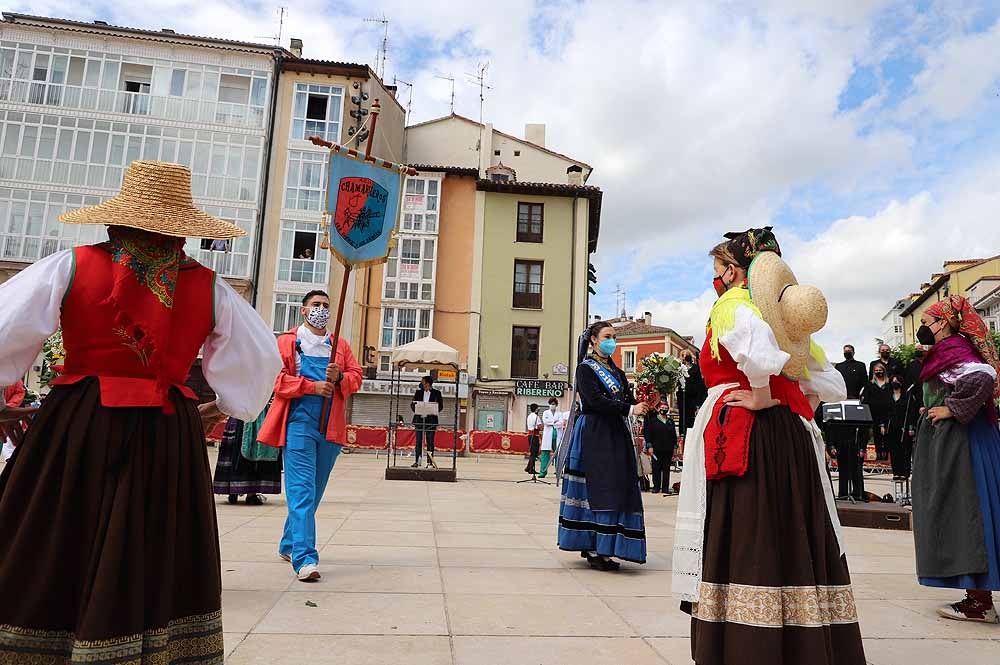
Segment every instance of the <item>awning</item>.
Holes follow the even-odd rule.
[[[459,368],[459,352],[453,348],[429,336],[399,347],[392,351],[390,358],[393,365],[398,367],[406,365],[442,365]]]

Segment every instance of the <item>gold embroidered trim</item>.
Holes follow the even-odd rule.
[[[700,586],[699,602],[693,605],[693,616],[702,621],[732,623],[765,628],[779,628],[784,626],[815,627],[854,623],[858,622],[856,607],[851,586],[822,586],[772,587],[731,584],[727,585],[702,582]]]
[[[39,630],[0,624],[0,665],[10,663],[40,665],[92,664],[113,663],[120,665],[167,665],[179,660],[195,665],[214,665],[222,663],[224,654],[221,611],[178,619],[169,622],[166,628],[149,630],[142,633],[103,640],[77,640],[71,632]]]

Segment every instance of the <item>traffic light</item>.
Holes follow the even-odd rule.
[[[596,295],[596,291],[593,285],[596,285],[597,281],[596,267],[593,264],[588,262],[588,292],[592,295]]]

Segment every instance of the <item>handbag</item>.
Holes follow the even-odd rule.
[[[244,423],[243,433],[241,447],[241,455],[247,460],[255,462],[271,462],[278,459],[279,449],[261,443],[257,441],[257,435],[262,426],[268,410],[266,406],[255,421]]]

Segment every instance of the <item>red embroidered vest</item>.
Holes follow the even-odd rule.
[[[112,261],[109,253],[96,245],[75,248],[75,277],[65,295],[61,313],[63,341],[66,353],[65,370],[52,384],[69,385],[89,377],[98,377],[100,384],[102,405],[109,407],[169,407],[168,388],[176,388],[186,397],[193,400],[197,397],[184,383],[203,343],[214,327],[214,272],[191,260],[182,266],[178,273],[171,322],[170,348],[159,355],[159,367],[150,366],[124,330],[116,330],[114,322],[115,317],[111,304],[102,304],[112,289]]]
[[[746,409],[726,405],[721,398],[716,404],[704,435],[705,455],[707,479],[714,480],[729,476],[742,476],[748,467],[750,433],[754,422],[755,413]],[[722,344],[719,344],[719,359],[713,358],[710,343],[711,333],[709,329],[700,357],[700,366],[703,378],[707,387],[733,383],[746,390],[751,389],[748,379],[739,369],[736,362]],[[772,397],[801,417],[812,420],[814,413],[798,382],[780,375],[771,377],[769,383]]]

